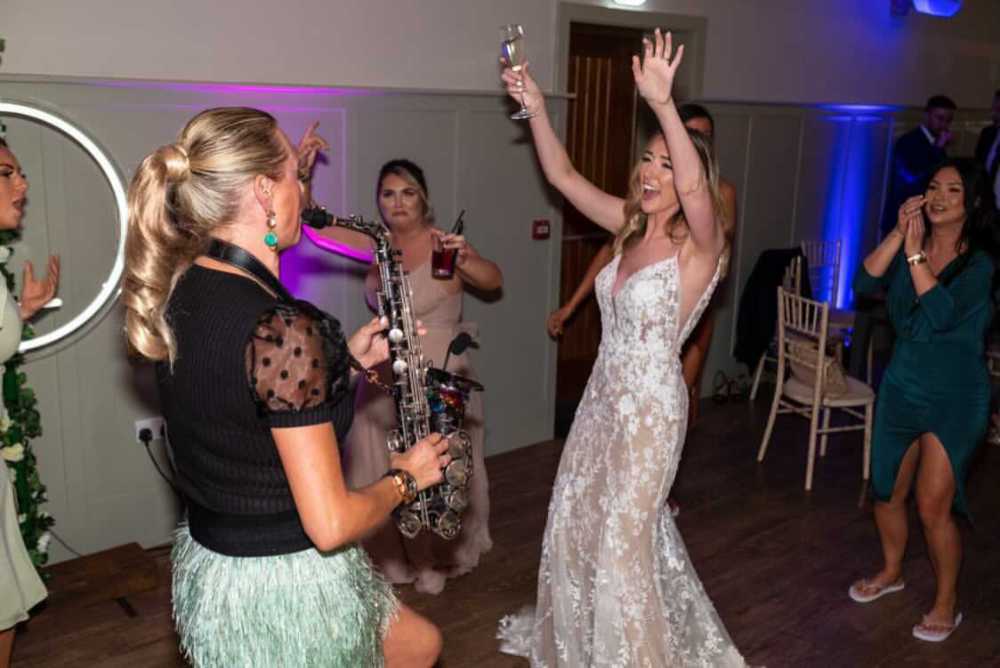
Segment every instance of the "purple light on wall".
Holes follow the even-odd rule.
[[[328,139],[332,147],[317,164],[314,182],[314,197],[341,214],[347,203],[347,98],[356,98],[389,95],[391,91],[363,88],[319,86],[105,79],[93,78],[85,82],[94,88],[157,92],[163,95],[153,97],[154,102],[135,103],[128,98],[109,106],[146,111],[151,108],[172,112],[183,110],[192,114],[214,106],[245,105],[260,108],[275,115],[283,129],[295,140],[313,120],[322,119],[320,133]],[[280,279],[292,293],[334,313],[350,312],[346,300],[350,297],[355,301],[371,260],[371,255],[316,234],[312,229],[303,231],[312,243],[301,243],[283,252]]]
[[[360,262],[367,264],[371,263],[373,259],[373,255],[371,252],[360,250],[321,235],[311,228],[303,226],[302,230],[303,234],[318,247],[326,251]]]
[[[383,91],[372,89],[337,87],[263,85],[253,84],[186,82],[176,82],[104,80],[94,80],[89,83],[97,86],[113,88],[162,90],[178,92],[192,92],[213,95],[277,95],[319,97],[350,97],[373,96],[384,94]]]

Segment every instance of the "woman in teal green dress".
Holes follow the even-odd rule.
[[[887,290],[887,308],[897,336],[892,358],[879,389],[872,452],[872,484],[875,501],[874,513],[885,564],[874,577],[855,582],[850,589],[850,598],[863,604],[904,588],[901,567],[908,536],[906,499],[913,488],[936,577],[936,598],[930,611],[913,629],[913,636],[926,641],[944,641],[962,620],[956,606],[956,584],[963,549],[953,513],[967,514],[964,482],[972,455],[984,437],[989,412],[990,386],[984,356],[984,340],[992,315],[995,245],[993,238],[994,204],[984,171],[970,160],[949,160],[936,171],[925,195],[909,198],[900,208],[897,225],[865,260],[853,283],[856,294]]]

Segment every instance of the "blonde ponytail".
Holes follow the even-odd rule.
[[[283,162],[287,159],[287,150],[279,135],[275,119],[265,112],[248,108],[218,108],[201,112],[187,124],[175,144],[162,146],[144,159],[133,177],[128,194],[129,218],[126,246],[126,269],[122,300],[126,310],[126,336],[132,349],[146,359],[175,361],[177,347],[166,315],[169,299],[179,278],[205,249],[215,230],[235,221],[245,187],[259,173],[279,181]]]

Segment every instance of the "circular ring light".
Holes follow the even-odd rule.
[[[64,117],[33,104],[0,98],[0,116],[6,115],[30,119],[51,126],[77,143],[96,162],[113,193],[119,226],[119,238],[114,260],[111,270],[95,298],[78,314],[68,322],[50,332],[22,342],[19,347],[19,352],[25,352],[44,347],[66,338],[84,326],[110,302],[117,298],[120,291],[120,282],[124,269],[124,255],[128,216],[127,209],[126,185],[120,173],[108,153],[92,138],[79,127]]]

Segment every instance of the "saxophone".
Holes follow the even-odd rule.
[[[400,253],[391,248],[389,228],[381,222],[367,221],[358,216],[336,217],[317,207],[303,212],[303,221],[312,227],[319,228],[335,225],[359,232],[371,238],[375,244],[374,255],[381,286],[377,294],[377,314],[387,319],[387,332],[392,378],[392,386],[375,381],[394,397],[399,426],[390,432],[386,443],[391,452],[403,452],[431,433],[438,432],[448,438],[450,461],[443,473],[444,480],[436,486],[421,491],[412,503],[400,505],[394,512],[394,519],[402,535],[413,539],[424,527],[445,539],[454,539],[461,531],[461,513],[468,505],[468,486],[473,472],[471,438],[462,428],[465,404],[471,391],[481,391],[483,387],[474,381],[431,367],[422,355],[411,299],[412,293],[398,257]]]

